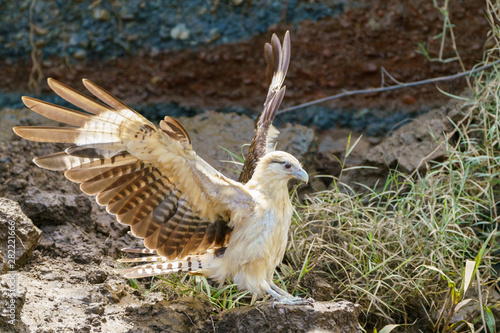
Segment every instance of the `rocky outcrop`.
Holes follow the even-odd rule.
[[[23,212],[17,202],[4,198],[0,198],[0,252],[1,268],[0,273],[4,273],[8,271],[13,271],[24,265],[30,258],[32,253],[36,246],[41,234],[41,230],[36,227],[33,223]]]
[[[447,153],[446,148],[446,135],[452,131],[454,127],[451,119],[456,119],[459,114],[457,109],[452,107],[443,107],[431,111],[415,119],[396,130],[379,144],[370,149],[366,156],[367,162],[371,165],[375,164],[384,165],[395,167],[404,172],[410,173],[419,168],[425,167],[425,163],[442,158]]]
[[[193,147],[201,157],[218,170],[234,179],[238,178],[241,167],[234,163],[227,161],[238,161],[231,156],[230,152],[240,157],[246,154],[249,145],[254,135],[254,121],[247,116],[233,113],[219,113],[211,111],[205,113],[192,117],[179,117],[178,120],[186,129],[192,139]],[[276,149],[286,151],[293,155],[304,164],[308,164],[311,159],[311,148],[315,140],[315,134],[313,129],[300,125],[293,125],[289,124],[279,129],[280,133]]]
[[[45,191],[35,187],[29,187],[23,195],[23,211],[38,225],[52,225],[65,224],[70,217],[72,223],[79,225],[85,228],[92,225],[91,206],[91,199],[86,195],[79,193],[75,194],[69,193],[62,193],[59,191]]]
[[[446,134],[451,132],[454,126],[451,120],[456,121],[460,118],[459,107],[451,105],[447,107],[441,107],[419,117],[402,126],[383,139],[373,138],[364,138],[360,134],[344,129],[330,131],[320,134],[318,140],[318,152],[314,157],[313,168],[319,172],[317,173],[338,176],[342,175],[341,182],[348,185],[356,191],[364,191],[365,187],[383,186],[391,169],[396,169],[410,174],[417,169],[421,170],[425,169],[429,161],[438,161],[446,156]],[[331,182],[331,178],[323,178],[311,181],[314,187],[319,190],[327,188]]]
[[[292,332],[296,333],[309,332],[355,333],[361,331],[357,320],[361,310],[361,306],[345,302],[316,302],[309,305],[296,306],[278,305],[269,302],[250,307],[246,307],[229,310],[221,314],[213,324],[214,332]]]

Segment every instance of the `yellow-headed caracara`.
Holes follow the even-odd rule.
[[[287,186],[289,179],[294,178],[307,182],[308,176],[297,159],[287,153],[273,150],[278,131],[271,125],[286,91],[283,83],[288,67],[290,55],[290,39],[287,31],[282,46],[275,34],[270,44],[266,44],[265,51],[270,87],[239,182],[227,178],[209,165],[193,151],[189,136],[181,124],[167,115],[157,127],[142,116],[95,84],[84,79],[83,85],[103,103],[94,100],[53,79],[47,81],[54,93],[87,112],[77,111],[28,97],[22,97],[26,107],[46,117],[74,127],[52,127],[22,126],[13,128],[16,134],[28,140],[72,144],[65,151],[33,159],[37,166],[51,170],[65,170],[65,175],[69,180],[79,183],[82,191],[89,195],[95,195],[97,203],[102,205],[122,223],[130,226],[132,235],[144,239],[145,249],[123,249],[129,252],[154,254],[148,257],[120,260],[128,262],[150,262],[138,266],[117,270],[129,278],[142,277],[181,271],[201,274],[221,282],[228,278],[232,279],[239,288],[248,289],[255,297],[269,292],[279,303],[300,304],[308,301],[291,295],[276,286],[272,279],[275,268],[282,260],[287,242],[287,235],[291,221],[292,209]]]

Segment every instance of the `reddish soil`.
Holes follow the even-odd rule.
[[[80,78],[88,78],[99,84],[130,104],[140,103],[177,102],[182,105],[208,109],[232,106],[241,106],[258,111],[266,93],[262,45],[269,40],[271,31],[282,35],[285,30],[290,29],[292,38],[292,59],[286,84],[288,88],[284,105],[289,106],[335,94],[345,89],[350,90],[381,86],[380,69],[384,68],[399,81],[408,82],[462,72],[459,62],[431,62],[417,51],[418,43],[426,43],[432,57],[438,56],[441,39],[433,37],[441,33],[443,22],[441,15],[429,0],[405,1],[379,1],[377,5],[350,10],[340,17],[313,22],[303,22],[297,27],[282,25],[271,27],[270,32],[247,41],[237,43],[164,53],[154,55],[138,52],[135,56],[102,62],[90,61],[71,64],[64,59],[45,60],[42,64],[44,76],[58,79],[82,91]],[[467,70],[481,60],[489,26],[484,13],[483,1],[451,2],[450,14],[458,50]],[[351,108],[377,108],[390,111],[403,108],[412,111],[441,104],[447,99],[432,84],[383,94],[360,95],[335,101],[333,106]],[[23,62],[11,63],[0,61],[0,88],[7,92],[27,92],[31,65]],[[466,85],[466,81],[462,79],[439,84],[440,88],[458,94]],[[455,57],[449,38],[446,38],[444,58]],[[42,83],[42,92],[48,92],[47,84]]]

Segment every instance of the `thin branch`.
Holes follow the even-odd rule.
[[[34,90],[37,95],[40,95],[41,91],[40,84],[43,78],[43,74],[42,69],[40,62],[41,52],[37,46],[34,40],[35,30],[35,26],[33,23],[33,14],[35,5],[37,0],[32,0],[29,9],[29,23],[30,29],[29,38],[30,46],[32,47],[31,54],[31,58],[33,63],[29,77],[28,84],[29,87]]]
[[[385,76],[389,77],[393,82],[399,85],[404,84],[403,82],[399,81],[392,76],[384,67],[381,67],[382,82],[381,87],[384,87],[385,83]]]
[[[500,59],[490,64],[478,67],[469,71],[459,73],[452,75],[428,79],[412,82],[406,83],[402,83],[397,85],[385,87],[377,88],[369,88],[360,90],[350,91],[345,91],[339,94],[331,96],[316,100],[291,107],[278,111],[277,115],[279,114],[307,107],[340,98],[353,95],[374,93],[391,91],[394,90],[426,84],[452,80],[460,78],[478,72],[485,70],[494,66],[500,63]]]

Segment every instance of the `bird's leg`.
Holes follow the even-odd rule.
[[[297,297],[295,297],[284,290],[280,288],[271,280],[268,283],[272,289],[282,296],[287,298],[290,299],[301,299],[303,298]]]
[[[310,304],[314,301],[311,299],[304,299],[299,297],[295,297],[278,287],[270,280],[262,282],[262,286],[265,287],[265,291],[275,298],[275,303],[293,305]]]

